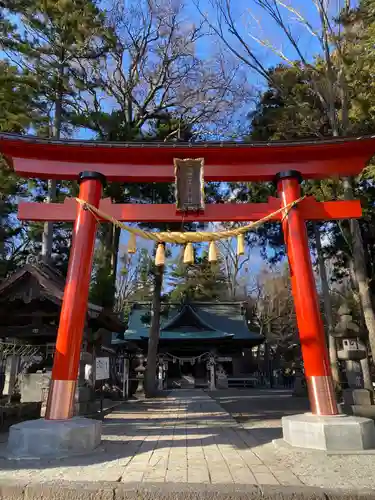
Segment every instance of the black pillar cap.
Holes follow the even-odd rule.
[[[78,184],[81,184],[82,181],[87,180],[98,180],[102,183],[103,187],[105,187],[107,183],[106,178],[104,175],[98,172],[92,171],[84,171],[79,173],[78,178]]]
[[[299,171],[295,170],[287,170],[285,171],[284,171],[277,173],[275,177],[275,181],[276,183],[280,181],[281,180],[291,178],[297,179],[300,184],[303,180],[302,174]]]

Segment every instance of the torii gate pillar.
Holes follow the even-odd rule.
[[[324,327],[322,321],[309,249],[307,233],[304,219],[301,216],[299,208],[295,206],[287,214],[282,223],[290,268],[291,282],[303,359],[306,381],[308,389],[310,404],[312,413],[318,415],[334,415],[338,413],[325,338]],[[301,197],[300,181],[302,178],[300,173],[296,171],[287,171],[277,175],[278,192],[284,207]]]
[[[338,413],[322,320],[309,249],[305,221],[300,212],[300,208],[296,205],[282,218],[282,224],[290,268],[291,282],[303,359],[311,409],[311,414],[290,415],[282,418],[283,442],[295,447],[335,451],[354,451],[372,448],[375,444],[375,431],[373,422],[366,418],[347,416]],[[276,175],[279,196],[284,207],[301,197],[300,182],[303,176],[297,171],[291,170]]]
[[[65,420],[73,417],[74,401],[84,326],[86,317],[96,231],[96,220],[90,212],[79,206],[73,232],[72,244],[70,252],[68,270],[56,343],[56,349],[52,373],[52,378],[48,398],[45,419],[50,420]],[[102,193],[102,187],[105,183],[105,176],[99,173],[86,171],[79,174],[79,181],[80,187],[79,198],[98,208]]]
[[[48,398],[45,419],[27,421],[14,425],[10,429],[8,443],[9,458],[60,458],[80,453],[90,453],[98,447],[101,441],[101,421],[79,417],[73,418],[74,401],[83,333],[87,309],[88,297],[97,222],[91,212],[79,205],[74,226],[71,250],[57,337],[52,376]],[[101,173],[84,171],[79,174],[78,179],[80,186],[79,197],[96,207],[99,203],[105,178]]]

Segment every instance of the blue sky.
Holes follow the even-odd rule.
[[[278,49],[282,49],[286,56],[292,59],[296,57],[296,53],[280,29],[276,28],[275,23],[261,7],[257,6],[255,1],[247,0],[232,0],[231,6],[236,28],[251,48],[255,48],[257,54],[266,66],[272,66],[281,60],[267,48],[263,48],[248,35],[251,33],[260,38],[266,38]],[[319,44],[302,23],[298,21],[297,16],[286,9],[280,6],[280,11],[283,16],[284,20],[288,20],[292,33],[297,39],[305,57],[309,59],[320,50]],[[292,7],[308,20],[313,29],[319,28],[320,24],[319,15],[313,0],[283,0],[284,4]],[[214,23],[217,16],[217,9],[212,7],[212,0],[187,0],[186,4],[189,13],[194,21],[200,18],[194,3],[199,2],[200,10],[206,13],[210,22]],[[344,0],[327,0],[330,14],[334,16],[344,4]],[[206,40],[201,43],[202,56],[211,49],[206,45]],[[212,40],[213,47],[217,45],[217,40]],[[352,0],[353,7],[359,2]]]
[[[248,6],[254,4],[248,0],[234,0],[232,4],[236,27],[246,42],[255,50],[257,55],[265,66],[269,67],[279,63],[281,59],[270,50],[261,46],[249,36],[249,31],[259,37],[266,38],[278,49],[282,50],[285,55],[291,59],[297,58],[294,50],[280,31],[275,30],[274,23],[270,21],[268,15],[257,6],[250,11]],[[298,37],[299,44],[305,57],[311,60],[314,55],[319,51],[319,44],[306,28],[294,20],[290,13],[285,9],[283,10],[290,21],[294,35]],[[320,24],[318,14],[312,0],[295,0],[291,2],[287,0],[285,1],[290,4],[309,20],[314,28]],[[202,39],[196,46],[197,54],[204,59],[214,57],[218,49],[218,40],[214,37]],[[193,0],[187,0],[186,5],[186,14],[190,22],[199,24],[200,15]],[[199,7],[207,16],[210,22],[215,23],[217,12],[213,9],[211,0],[200,0]],[[258,75],[245,67],[247,80],[260,91],[264,86],[264,81],[260,79]],[[258,249],[254,249],[251,256],[250,269],[259,270],[262,265],[262,260]],[[247,103],[241,113],[243,120],[249,110]],[[232,41],[238,49],[238,42],[229,36],[228,40]],[[126,244],[127,237],[125,232],[122,237],[122,242]],[[233,59],[233,55],[228,55],[228,59]],[[149,244],[145,243],[148,249]]]
[[[232,0],[233,14],[237,28],[244,39],[255,51],[259,58],[266,67],[272,66],[282,61],[271,50],[260,46],[258,42],[251,38],[250,33],[261,38],[267,38],[276,48],[281,50],[289,59],[294,59],[296,54],[282,33],[276,29],[273,21],[258,7],[250,0]],[[319,50],[319,45],[314,37],[284,9],[283,12],[290,18],[293,34],[298,37],[299,43],[303,53],[310,61]],[[319,18],[313,0],[284,0],[288,5],[292,5],[295,9],[301,12],[304,17],[308,18],[314,28],[319,24]],[[197,54],[204,59],[214,57],[218,50],[218,40],[212,37],[202,39],[196,46]],[[198,24],[200,16],[195,6],[195,0],[186,0],[186,21]],[[243,69],[246,75],[246,80],[259,91],[263,88],[264,83],[257,74],[245,67]],[[215,24],[217,12],[212,7],[211,0],[199,0],[201,10],[206,12],[210,21]],[[250,268],[261,267],[261,259],[258,251],[254,250]],[[239,113],[243,121],[249,110],[250,103],[246,103]],[[86,131],[82,131],[76,136],[87,140],[91,135]],[[135,0],[124,0],[125,7],[138,2]],[[334,8],[341,0],[331,0],[331,4]],[[121,243],[126,243],[126,233],[122,233]],[[229,34],[229,39],[238,48],[237,44]],[[228,54],[228,60],[233,60],[233,56]],[[141,2],[145,0],[136,0]]]
[[[264,11],[249,0],[232,0],[232,6],[236,27],[245,41],[254,49],[257,56],[266,67],[271,67],[283,61],[268,48],[263,47],[248,34],[251,33],[260,38],[267,39],[277,49],[282,51],[286,57],[292,60],[298,58],[295,50],[282,32],[276,28],[274,23]],[[286,9],[280,9],[289,21],[293,34],[297,39],[304,57],[310,61],[320,50],[320,45],[316,38],[297,20],[297,16],[292,14]],[[312,0],[285,0],[285,4],[292,5],[305,18],[309,20],[313,29],[319,27],[320,23],[318,12]],[[196,47],[197,53],[201,58],[209,58],[214,57],[218,50],[218,42],[215,37],[201,39]],[[259,271],[264,264],[259,249],[254,248],[251,255],[249,266],[252,273]],[[210,22],[215,23],[217,12],[213,9],[211,0],[200,0],[199,5],[201,10],[206,13]],[[264,82],[256,73],[245,67],[247,80],[260,92],[264,86]],[[188,0],[186,10],[189,21],[198,24],[200,15],[196,8],[194,0]],[[240,112],[241,118],[244,119],[249,110],[248,102]],[[332,12],[337,11],[340,0],[331,0]],[[235,48],[241,50],[237,42],[226,32],[229,41],[234,43]],[[126,244],[127,236],[123,232],[122,243]],[[151,250],[149,243],[139,243],[145,245]],[[228,54],[228,60],[234,57]],[[268,253],[272,254],[274,250],[270,249]],[[173,251],[173,259],[175,256],[177,251]]]

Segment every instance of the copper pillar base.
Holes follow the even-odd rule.
[[[338,409],[333,384],[331,376],[311,376],[306,378],[310,404],[312,413],[316,415],[338,415]]]
[[[76,380],[51,380],[48,397],[46,410],[45,419],[50,420],[66,420],[72,418],[73,414],[74,399],[76,387]]]

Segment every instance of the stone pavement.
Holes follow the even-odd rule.
[[[278,429],[281,438],[281,418],[284,416],[309,412],[310,405],[307,397],[292,397],[293,391],[291,390],[277,388],[271,390],[266,388],[238,389],[232,388],[228,390],[217,390],[208,393],[212,398],[246,428],[273,428]]]
[[[206,393],[200,390],[182,391],[175,390],[163,398],[126,403],[104,419],[102,447],[89,456],[79,456],[63,460],[43,462],[6,460],[5,455],[5,444],[0,452],[0,482],[6,479],[33,483],[75,481],[96,481],[150,484],[157,483],[268,485],[297,487],[305,485],[329,488],[343,488],[347,489],[372,488],[375,483],[375,455],[326,456],[323,452],[299,452],[276,448],[272,442],[275,436],[275,427],[253,427],[246,429],[237,422],[214,400]]]

